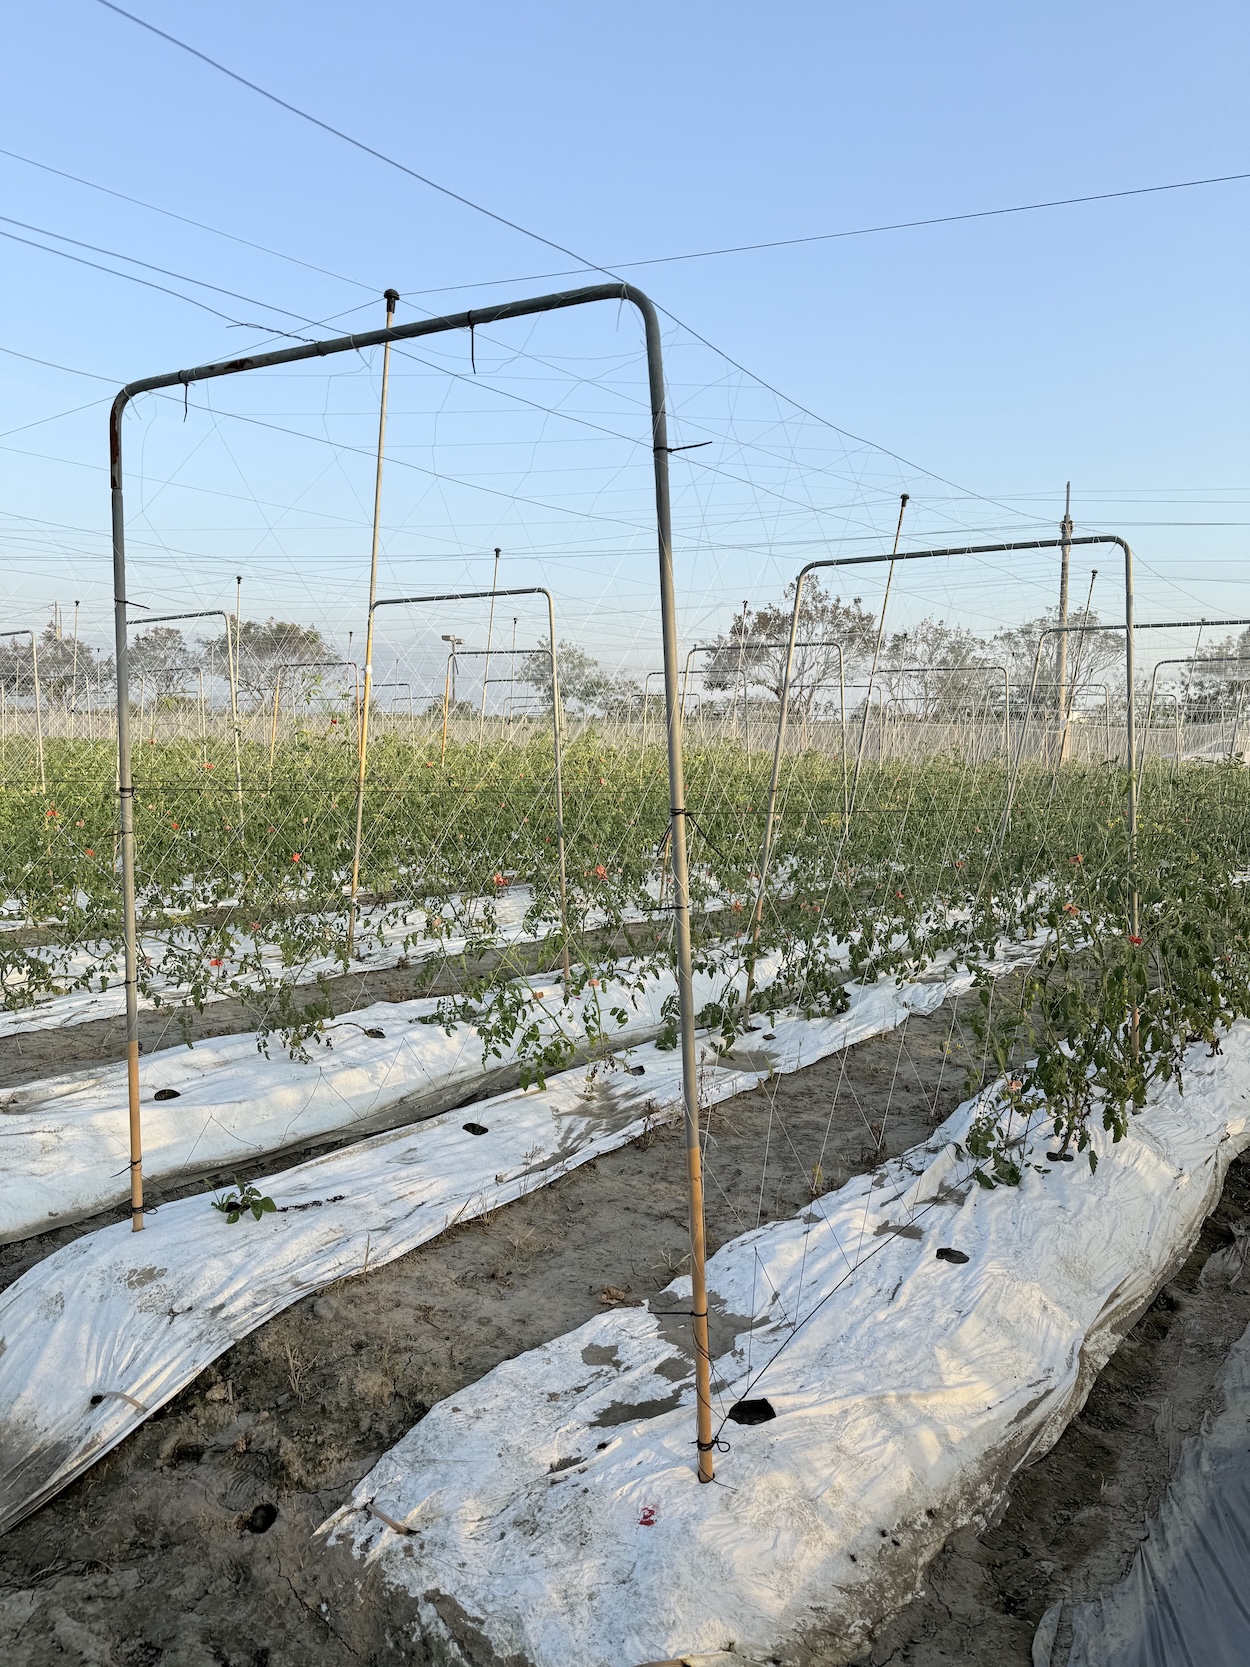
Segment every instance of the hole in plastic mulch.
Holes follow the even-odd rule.
[[[640,1064],[626,1067],[628,1072],[631,1076],[637,1077],[645,1074],[645,1067]]]
[[[157,1101],[169,1101],[180,1097],[180,1091],[167,1087],[156,1090],[153,1097]]]
[[[1075,1154],[1069,1151],[1061,1151],[1051,1152],[1047,1151],[1046,1157],[1049,1162],[1071,1162],[1075,1161]]]
[[[776,1412],[770,1401],[765,1398],[742,1399],[729,1409],[727,1416],[730,1421],[742,1426],[756,1426],[776,1419]]]
[[[367,1038],[374,1039],[385,1039],[385,1033],[382,1029],[374,1027],[364,1029],[363,1033]]]
[[[763,1039],[766,1040],[776,1040],[776,1034],[774,1031],[764,1032]]]
[[[965,1264],[969,1262],[970,1258],[968,1254],[951,1247],[939,1247],[935,1253],[937,1259],[954,1264]]]
[[[240,1521],[240,1527],[242,1531],[258,1535],[265,1533],[272,1527],[279,1514],[277,1506],[270,1502],[265,1501],[257,1504]]]
[[[475,1122],[468,1122],[463,1125],[464,1131],[476,1136],[486,1135],[489,1131],[487,1127]]]

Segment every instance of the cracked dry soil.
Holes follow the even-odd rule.
[[[433,1404],[512,1356],[576,1326],[601,1309],[606,1287],[637,1296],[662,1287],[686,1262],[684,1155],[679,1128],[671,1125],[482,1220],[455,1230],[404,1258],[307,1299],[237,1345],[102,1463],[0,1541],[0,1657],[8,1667],[317,1667],[410,1660],[399,1608],[367,1579],[351,1603],[310,1535],[384,1451]],[[994,1529],[957,1535],[932,1566],[927,1593],[883,1625],[866,1658],[876,1663],[1029,1665],[1033,1627],[1054,1596],[1088,1596],[1122,1574],[1176,1461],[1182,1436],[1200,1421],[1225,1352],[1250,1321],[1250,1289],[1201,1281],[1202,1266],[1250,1210],[1250,1164],[1237,1165],[1192,1257],[1144,1314],[1097,1384],[1082,1415],[1047,1457],[1015,1479],[1006,1513]],[[952,1006],[713,1110],[707,1137],[707,1208],[710,1249],[763,1219],[791,1214],[809,1200],[817,1160],[827,1188],[920,1141],[963,1097],[962,1028]],[[26,1245],[4,1271],[11,1278],[40,1248]],[[836,1657],[815,1652],[806,1667],[831,1667]]]

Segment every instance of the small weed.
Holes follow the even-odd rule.
[[[305,1362],[289,1341],[285,1345],[288,1370],[288,1379],[293,1394],[301,1404],[306,1400],[306,1384],[309,1373],[314,1369],[316,1362]]]

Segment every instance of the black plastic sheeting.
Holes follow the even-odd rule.
[[[1187,1442],[1167,1496],[1125,1579],[1104,1597],[1071,1610],[1072,1644],[1066,1667],[1246,1667],[1250,1662],[1250,1334],[1248,1330],[1231,1351],[1219,1382],[1225,1399],[1222,1412],[1208,1419],[1201,1433]]]

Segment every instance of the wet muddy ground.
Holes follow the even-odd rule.
[[[685,1163],[680,1130],[671,1125],[386,1266],[307,1299],[235,1347],[108,1458],[0,1541],[0,1659],[14,1667],[82,1662],[103,1667],[288,1667],[411,1660],[382,1590],[345,1594],[327,1583],[311,1534],[383,1452],[434,1403],[514,1355],[580,1324],[608,1303],[661,1289],[686,1263]],[[1004,1517],[984,1534],[959,1534],[934,1563],[927,1594],[884,1625],[870,1653],[871,1662],[1029,1664],[1035,1622],[1056,1596],[1088,1596],[1122,1574],[1188,1431],[1200,1420],[1225,1351],[1250,1321],[1250,1289],[1201,1276],[1208,1255],[1228,1242],[1250,1209],[1250,1166],[1238,1164],[1193,1256],[1142,1317],[1099,1381],[1082,1415],[1047,1457],[1017,1477]],[[711,1250],[763,1219],[792,1214],[817,1192],[924,1139],[964,1096],[965,1033],[952,1007],[714,1109],[707,1137],[707,1212]],[[6,1279],[79,1228],[0,1253]],[[807,1667],[828,1667],[837,1657],[816,1651]]]

